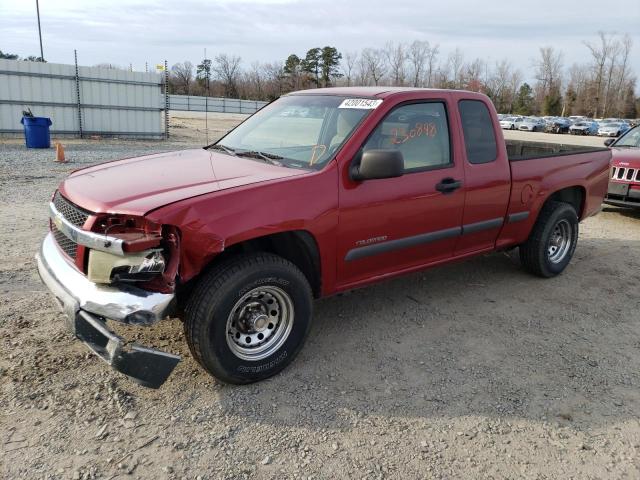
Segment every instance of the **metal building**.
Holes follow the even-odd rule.
[[[53,123],[51,130],[54,134],[88,136],[95,135],[141,137],[164,137],[167,133],[167,116],[162,74],[137,72],[81,66],[0,59],[0,133],[16,134],[22,132],[21,118],[23,110],[30,109],[35,116],[50,117]]]

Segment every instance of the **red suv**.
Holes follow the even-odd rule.
[[[609,139],[605,141],[605,145],[611,146],[612,152],[611,172],[608,192],[605,198],[604,202],[612,205],[625,207],[640,208],[640,126],[636,126],[617,140]]]

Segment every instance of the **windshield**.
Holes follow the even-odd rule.
[[[294,168],[321,168],[343,144],[363,118],[382,101],[381,100],[363,99],[348,99],[344,97],[319,95],[289,95],[281,98],[263,108],[209,148],[221,150],[230,155],[235,155]]]
[[[636,126],[623,135],[615,144],[614,146],[619,147],[631,147],[640,148],[640,126]]]

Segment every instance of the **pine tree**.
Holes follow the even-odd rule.
[[[530,115],[532,112],[533,100],[533,95],[532,88],[525,82],[520,88],[517,95],[516,100],[514,104],[514,109],[515,113],[522,115]]]
[[[339,70],[340,62],[342,58],[342,54],[339,53],[335,47],[325,46],[321,52],[321,62],[322,81],[324,86],[327,87],[331,85],[331,79],[334,78],[341,77],[342,75]]]

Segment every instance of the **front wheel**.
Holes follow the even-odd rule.
[[[303,273],[289,261],[272,254],[260,253],[241,256],[222,264],[207,274],[193,292],[186,308],[185,333],[192,355],[212,375],[225,383],[244,384],[259,381],[278,373],[293,360],[301,348],[310,329],[312,314],[312,296],[309,284]]]
[[[579,228],[579,222],[577,214],[573,206],[562,202],[547,202],[543,207],[529,237],[525,243],[520,246],[520,258],[525,268],[536,275],[547,278],[560,274],[568,265],[574,253],[577,244]]]

